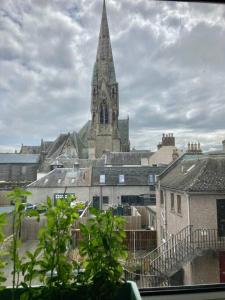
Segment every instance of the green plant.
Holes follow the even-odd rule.
[[[41,248],[40,247],[35,249],[33,253],[29,251],[27,251],[25,256],[24,259],[26,260],[21,262],[21,270],[23,277],[23,282],[22,280],[21,285],[24,289],[25,287],[25,292],[21,295],[24,297],[20,297],[24,300],[27,299],[31,299],[34,297],[36,290],[34,292],[32,289],[32,282],[35,278],[39,277],[39,256],[41,252]]]
[[[8,198],[15,204],[15,208],[13,212],[12,227],[12,231],[13,239],[10,252],[10,256],[13,264],[12,276],[13,276],[12,280],[12,284],[13,290],[12,297],[14,300],[15,292],[15,288],[18,288],[19,285],[20,275],[22,264],[22,260],[19,255],[19,249],[21,245],[21,232],[22,224],[24,217],[28,215],[31,216],[35,216],[39,217],[38,213],[34,210],[25,211],[25,207],[24,200],[27,196],[31,195],[31,193],[18,187],[19,188],[16,188],[12,191],[7,194]]]
[[[0,245],[2,245],[4,241],[4,233],[3,229],[6,224],[6,214],[4,213],[2,214],[0,214]],[[2,283],[5,282],[6,278],[5,279],[4,274],[1,270],[0,272],[0,288],[3,288],[3,286],[1,286]],[[0,260],[0,270],[4,268],[5,264],[4,261]],[[1,250],[0,251],[0,257],[4,255],[6,254]]]
[[[112,211],[102,212],[91,208],[91,212],[94,216],[93,218],[89,219],[86,225],[80,223],[80,228],[82,235],[82,240],[80,244],[80,254],[86,258],[84,265],[85,269],[84,280],[90,284],[93,288],[93,299],[113,299],[116,288],[122,281],[123,269],[120,260],[125,259],[127,255],[124,244],[125,233],[124,228],[124,218],[116,216],[113,216]]]
[[[51,287],[56,286],[65,285],[69,283],[73,276],[72,271],[72,265],[68,258],[68,250],[71,243],[72,236],[71,233],[71,228],[75,221],[79,215],[77,212],[78,207],[72,207],[71,204],[72,198],[68,197],[67,199],[57,199],[55,206],[53,206],[50,198],[47,199],[48,212],[46,212],[47,222],[45,227],[40,230],[39,239],[39,246],[42,250],[42,256],[40,262],[40,267],[41,281],[45,283],[47,287]]]
[[[19,285],[19,277],[21,262],[21,260],[19,256],[19,248],[21,244],[21,231],[22,223],[25,213],[23,201],[26,196],[30,195],[30,193],[21,189],[22,188],[15,188],[12,192],[8,193],[8,198],[15,204],[15,208],[13,212],[12,229],[13,238],[12,245],[10,253],[12,262],[13,262],[13,268],[12,273],[13,277],[12,281],[13,289]]]

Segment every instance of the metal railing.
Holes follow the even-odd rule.
[[[213,250],[215,251],[225,249],[225,237],[219,236],[217,229],[195,229],[194,231],[192,226],[188,226],[186,227],[157,248],[146,255],[138,258],[127,261],[125,266],[126,270],[125,274],[126,278],[134,277],[138,274],[141,278],[137,283],[139,287],[158,286],[168,285],[171,276],[181,269],[186,262],[191,261],[197,256],[208,250]]]

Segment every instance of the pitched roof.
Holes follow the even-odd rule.
[[[180,190],[188,192],[221,192],[225,192],[225,155],[219,156],[218,155],[212,156],[213,155],[192,156],[192,158],[184,155],[182,159],[163,175],[163,173],[161,177],[160,184],[163,187]]]
[[[39,163],[40,155],[36,154],[25,154],[7,153],[0,153],[0,164],[37,164]]]
[[[92,185],[97,186],[101,185],[100,184],[100,175],[105,175],[105,185],[119,185],[119,180],[118,182],[119,175],[124,175],[124,177],[125,181],[123,185],[128,186],[144,186],[149,185],[148,180],[149,175],[152,174],[157,175],[161,173],[165,168],[166,167],[159,167],[143,166],[129,167],[117,166],[113,166],[111,167],[93,167],[92,172]]]
[[[134,152],[110,152],[106,153],[106,165],[141,165],[141,159],[144,158],[148,158],[153,154],[149,151],[139,151],[141,152],[136,151]]]
[[[67,187],[86,186],[90,186],[91,179],[90,174],[90,169],[86,168],[82,169],[70,168],[56,168],[50,172],[45,176],[39,179],[28,185],[28,188],[38,187],[45,188],[63,188]]]

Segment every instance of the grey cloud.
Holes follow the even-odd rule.
[[[122,1],[108,0],[107,7],[117,79],[120,87],[120,106],[121,118],[129,112],[131,131],[131,143],[138,148],[153,148],[160,140],[162,132],[169,130],[176,134],[178,145],[183,146],[190,139],[200,138],[205,149],[219,148],[219,139],[225,138],[224,115],[225,104],[223,91],[225,63],[224,56],[225,51],[224,33],[225,27],[223,7],[217,6],[155,2],[146,0],[135,1],[127,0]],[[41,138],[47,139],[54,138],[61,132],[77,130],[86,122],[90,114],[90,88],[93,64],[95,59],[101,14],[102,2],[93,0],[27,1],[1,1],[0,6],[0,26],[1,30],[0,51],[0,68],[5,71],[0,73],[0,126],[1,149],[22,143],[33,144],[39,143]]]

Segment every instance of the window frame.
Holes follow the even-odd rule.
[[[182,208],[181,199],[181,195],[178,194],[177,197],[177,214],[181,215],[182,213]]]
[[[119,174],[118,178],[119,184],[125,184],[125,175],[123,174]],[[122,180],[121,181],[121,179],[122,179]]]
[[[170,193],[170,210],[174,212],[175,210],[175,197],[174,193]]]
[[[104,185],[106,182],[106,175],[104,174],[100,174],[99,177],[99,183],[100,185]],[[103,179],[104,179],[104,180],[103,181]]]

